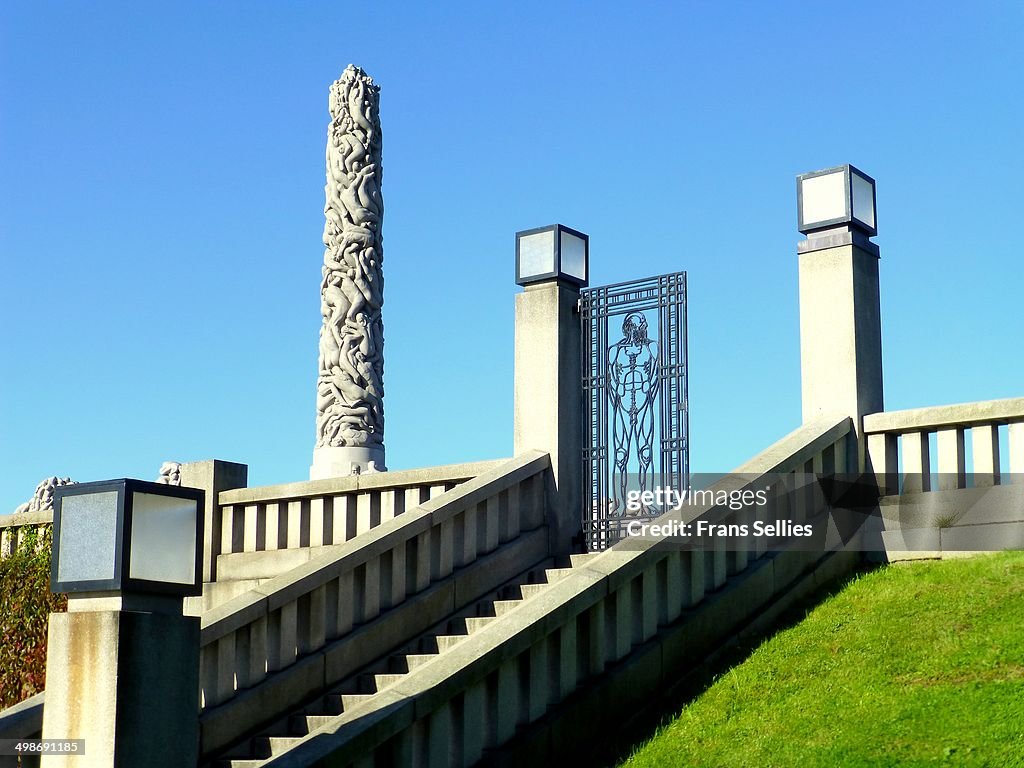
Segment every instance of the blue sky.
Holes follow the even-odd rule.
[[[689,270],[692,468],[726,471],[799,424],[800,413],[794,175],[850,161],[877,178],[886,402],[889,409],[1023,395],[1020,217],[1023,185],[1022,4],[814,3],[174,3],[4,3],[0,18],[0,514],[28,498],[41,477],[57,473],[82,481],[124,476],[154,478],[162,460],[218,458],[249,463],[252,485],[305,479],[313,449],[327,88],[349,62],[363,66],[382,86],[385,218],[386,442],[390,467],[402,468],[510,455],[512,446],[513,232],[558,221],[591,234],[593,285],[681,269]]]

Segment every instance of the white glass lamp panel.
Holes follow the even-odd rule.
[[[194,500],[169,497],[143,493],[134,493],[133,500],[130,563],[129,573],[132,578],[176,584],[194,584],[196,576],[196,527],[197,505]]]
[[[872,228],[876,227],[875,220],[874,199],[873,186],[869,181],[856,173],[852,173],[852,199],[853,217]]]
[[[562,273],[583,281],[587,280],[586,269],[586,242],[581,238],[570,233],[562,232],[561,237],[560,263]]]
[[[522,236],[519,239],[519,279],[525,279],[540,275],[553,273],[555,269],[554,236],[553,230]]]
[[[845,173],[841,171],[824,175],[802,179],[802,220],[805,228],[813,227],[817,223],[846,217]]]
[[[61,582],[96,581],[113,579],[115,575],[115,564],[117,536],[118,491],[110,491],[90,494],[68,495],[63,498],[61,507],[57,580]]]

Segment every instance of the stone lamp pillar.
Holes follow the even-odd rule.
[[[199,663],[200,619],[183,616],[183,596],[200,594],[204,495],[202,490],[131,480],[120,480],[59,487],[55,494],[51,589],[68,594],[68,612],[49,616],[46,698],[42,732],[43,739],[80,740],[85,751],[48,754],[42,758],[42,766],[78,768],[196,768],[199,755]]]
[[[851,466],[837,469],[855,471],[864,469],[864,441],[862,437],[862,416],[884,410],[881,344],[879,278],[879,247],[869,240],[877,233],[874,180],[849,164],[797,176],[799,230],[808,237],[798,244],[802,407],[804,423],[824,415],[850,416],[854,421],[857,443],[855,451],[848,451]],[[857,457],[857,466],[852,466],[852,458]]]
[[[582,528],[582,434],[583,400],[581,380],[581,330],[579,310],[580,288],[587,284],[589,269],[589,237],[559,224],[516,233],[516,282],[526,289],[515,297],[514,451],[516,455],[532,448],[550,453],[554,486],[549,491],[549,521],[553,552],[569,553]]]

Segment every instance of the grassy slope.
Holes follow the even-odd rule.
[[[809,613],[804,621],[766,641],[744,662],[727,672],[635,753],[624,766],[838,766],[943,765],[1024,766],[1024,553],[1016,552],[969,559],[890,566],[862,576]]]

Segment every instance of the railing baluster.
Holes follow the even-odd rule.
[[[898,436],[893,433],[868,434],[867,442],[868,460],[870,465],[870,469],[874,474],[881,495],[891,495],[899,493],[898,474]]]
[[[433,529],[429,529],[415,538],[416,551],[415,556],[415,592],[420,592],[431,584],[432,566],[432,541]]]
[[[365,579],[362,597],[363,608],[362,617],[363,622],[369,621],[375,618],[380,614],[381,604],[381,557],[370,557],[364,566]]]
[[[522,507],[527,497],[525,484],[521,482],[510,487],[507,496],[507,507],[505,511],[505,524],[502,534],[502,543],[518,536],[521,530],[521,521]]]
[[[264,549],[270,551],[277,550],[281,548],[282,539],[281,534],[281,529],[280,504],[277,502],[269,502],[264,505],[265,527],[265,536]]]
[[[314,497],[309,500],[309,546],[314,547],[321,546],[329,542],[329,529],[330,521],[325,520],[325,499],[322,497]]]
[[[928,433],[924,431],[906,433],[902,437],[903,467],[904,478],[903,493],[922,492],[931,490],[930,463],[930,450]]]
[[[257,542],[259,523],[259,509],[260,505],[254,504],[244,506],[243,533],[243,544],[242,551],[247,552],[253,552],[257,551]]]
[[[549,666],[549,645],[547,637],[543,637],[530,647],[528,654],[529,675],[527,679],[527,722],[534,722],[544,716],[548,702],[550,677]]]
[[[408,569],[407,556],[407,543],[403,541],[395,545],[391,552],[391,561],[390,565],[391,573],[390,582],[391,586],[390,593],[387,597],[389,607],[398,605],[405,599],[408,587],[407,577]]]
[[[610,646],[607,650],[611,653],[610,661],[618,661],[628,654],[632,645],[633,626],[632,593],[632,582],[628,582],[617,589],[612,596],[609,606],[610,610],[607,616],[612,632]]]
[[[495,689],[490,697],[489,707],[492,712],[491,720],[494,724],[494,740],[497,745],[503,743],[513,736],[519,721],[520,698],[519,660],[517,656],[502,663],[498,670]]]
[[[462,718],[462,765],[473,765],[479,762],[483,756],[486,740],[486,686],[482,681],[468,687],[463,697]]]
[[[639,604],[640,628],[640,641],[646,641],[656,634],[658,626],[659,611],[656,572],[655,568],[648,567],[640,576],[639,593],[640,597]]]
[[[659,603],[662,607],[662,613],[659,617],[659,622],[667,625],[676,620],[681,614],[684,602],[683,592],[684,586],[682,552],[676,548],[668,551],[660,564],[662,571],[663,593],[659,599]]]
[[[577,628],[579,617],[575,616],[568,619],[558,632],[558,675],[557,700],[561,701],[570,695],[576,687],[578,682],[578,672],[577,657],[579,653],[577,645]]]
[[[249,627],[249,663],[248,678],[250,686],[258,684],[267,676],[267,665],[268,641],[267,637],[268,625],[267,617],[263,616],[256,619]]]
[[[974,426],[971,430],[971,437],[973,460],[972,468],[974,485],[978,487],[998,485],[1000,480],[1000,459],[998,426],[991,424]]]
[[[458,552],[459,566],[465,566],[476,560],[478,548],[478,535],[477,531],[478,519],[477,510],[479,505],[471,505],[464,510],[457,520],[462,530],[461,537],[461,552]]]
[[[357,616],[355,588],[355,575],[353,571],[345,571],[337,579],[336,605],[337,619],[337,637],[350,632],[358,620]]]
[[[304,505],[301,500],[288,501],[287,526],[287,548],[297,548],[303,546],[303,539],[308,540],[308,528],[306,524],[308,520],[307,513],[308,508],[304,509]]]
[[[485,538],[484,552],[489,553],[495,550],[498,546],[500,539],[500,523],[501,519],[500,510],[501,498],[502,494],[489,496],[486,502],[486,518],[485,529],[486,533]]]
[[[937,431],[937,452],[938,490],[953,490],[966,487],[965,468],[965,449],[964,432],[962,428],[956,427],[949,429],[941,429]]]
[[[705,595],[705,568],[704,563],[705,553],[702,548],[692,547],[682,552],[684,581],[684,607],[691,607],[702,601]]]
[[[401,492],[398,492],[393,489],[390,489],[380,492],[380,522],[383,523],[395,518],[396,514],[396,494]]]
[[[1009,472],[1014,476],[1012,481],[1016,483],[1024,482],[1024,422],[1009,423],[1008,432]]]

